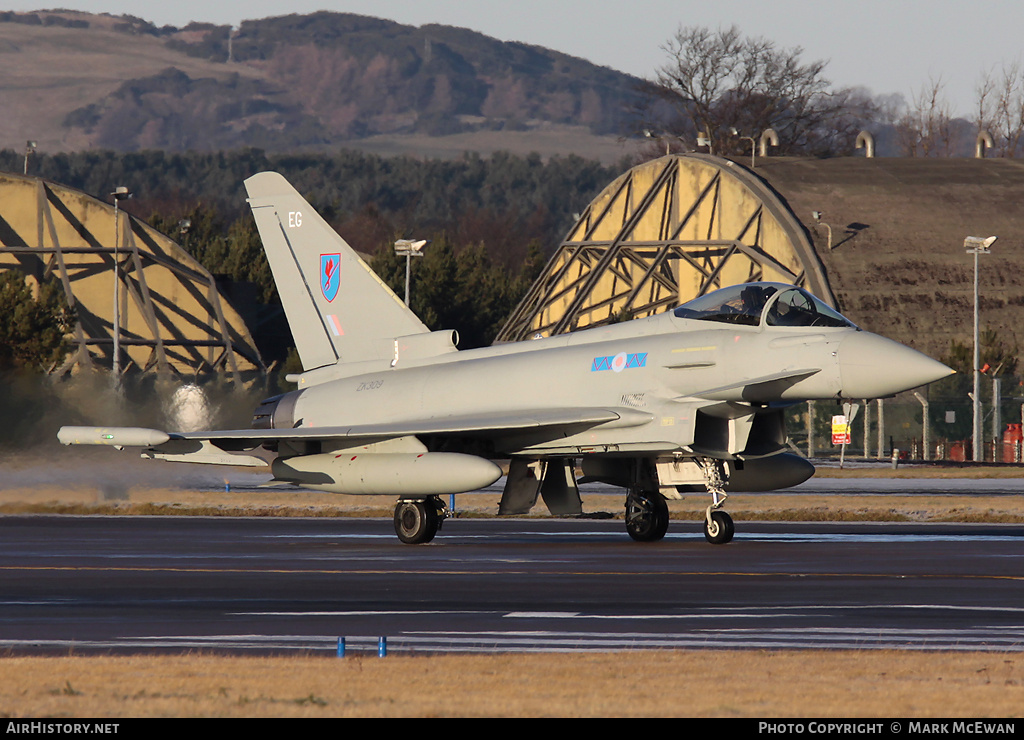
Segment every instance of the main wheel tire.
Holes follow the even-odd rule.
[[[394,514],[394,525],[397,536],[405,544],[422,544],[430,542],[435,536],[439,528],[440,520],[437,510],[431,501],[404,501],[397,504]]]
[[[726,544],[732,540],[735,532],[734,522],[729,514],[721,510],[711,511],[710,517],[711,523],[705,517],[704,524],[704,534],[707,541],[713,544]]]
[[[667,531],[669,522],[669,514],[667,504],[664,498],[658,493],[631,493],[627,496],[625,521],[627,532],[632,539],[639,542],[652,542],[660,540],[664,537]]]

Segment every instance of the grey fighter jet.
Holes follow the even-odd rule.
[[[628,534],[637,541],[661,540],[669,523],[666,501],[687,490],[707,491],[712,498],[704,519],[705,536],[712,544],[729,542],[735,529],[722,504],[728,491],[772,490],[799,484],[814,474],[809,462],[786,452],[783,407],[799,401],[878,398],[920,386],[951,374],[950,368],[900,344],[862,330],[806,290],[787,284],[755,283],[729,286],[650,318],[523,342],[458,352],[455,331],[429,331],[280,174],[266,172],[245,181],[249,199],[304,370],[291,378],[299,388],[260,403],[251,429],[185,433],[136,428],[63,427],[57,436],[65,444],[99,444],[141,448],[143,457],[212,464],[269,466],[276,480],[310,489],[347,494],[397,495],[394,522],[397,535],[405,543],[429,543],[449,512],[441,495],[477,490],[496,482],[504,472],[493,460],[510,460],[500,513],[529,511],[540,495],[555,514],[581,513],[576,466],[586,478],[626,488],[625,521]]]

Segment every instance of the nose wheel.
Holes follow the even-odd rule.
[[[726,544],[732,540],[735,532],[734,523],[731,517],[727,512],[720,510],[709,510],[704,522],[704,534],[707,541],[713,544]]]
[[[735,532],[734,523],[730,515],[721,509],[727,496],[724,487],[727,477],[725,465],[722,461],[713,459],[706,459],[701,464],[705,478],[705,486],[708,492],[712,497],[712,504],[707,508],[703,527],[706,540],[713,544],[726,544],[732,540]]]

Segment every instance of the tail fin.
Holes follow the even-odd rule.
[[[245,180],[249,202],[285,311],[303,367],[306,371],[338,363],[385,358],[391,350],[389,339],[429,331],[423,324],[298,193],[282,175],[264,171]]]

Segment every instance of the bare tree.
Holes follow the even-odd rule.
[[[659,128],[681,138],[705,134],[711,139],[713,151],[724,154],[738,153],[743,141],[730,133],[733,128],[744,136],[755,136],[772,127],[780,137],[780,149],[785,153],[823,154],[851,147],[861,124],[872,116],[871,97],[852,90],[832,90],[823,75],[826,61],[802,62],[802,48],[782,49],[767,39],[744,37],[736,26],[715,31],[702,27],[683,27],[662,47],[669,58],[646,87],[655,102],[646,109],[662,122],[645,121],[646,127]]]
[[[895,124],[897,141],[902,155],[911,157],[952,156],[955,148],[954,120],[949,103],[942,95],[945,84],[940,77],[923,86],[915,96],[913,102]]]
[[[993,102],[996,84],[995,79],[990,71],[982,75],[975,89],[977,106],[975,113],[975,123],[979,132],[987,131],[991,132],[994,117]]]
[[[997,77],[993,72],[984,73],[977,87],[977,104],[976,121],[979,131],[988,131],[994,138],[994,148],[1001,157],[1014,157],[1018,152],[1024,132],[1024,72],[1019,61],[1003,66],[1001,76]]]

